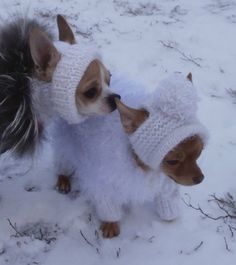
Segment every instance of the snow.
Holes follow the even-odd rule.
[[[81,42],[86,43],[92,42],[100,48],[104,55],[105,64],[112,70],[118,68],[131,78],[140,80],[149,87],[154,87],[160,79],[175,71],[185,73],[192,72],[194,82],[201,98],[199,117],[210,130],[210,142],[199,161],[206,178],[201,185],[181,189],[182,196],[187,202],[189,197],[184,194],[188,193],[194,206],[199,205],[214,217],[222,214],[217,207],[207,201],[210,194],[224,195],[227,191],[236,197],[235,179],[236,169],[235,164],[236,124],[232,122],[235,111],[235,96],[227,91],[235,90],[235,61],[236,57],[235,42],[236,4],[235,0],[201,0],[197,1],[177,0],[156,1],[138,0],[83,0],[38,1],[0,0],[0,12],[5,18],[13,10],[29,10],[28,12],[49,22],[56,32],[55,17],[57,13],[65,14]],[[122,230],[119,237],[111,240],[103,239],[97,230],[99,225],[93,213],[93,209],[79,195],[76,185],[70,195],[61,195],[55,189],[55,180],[52,164],[52,154],[50,146],[45,143],[36,159],[14,160],[8,153],[0,158],[0,264],[23,265],[29,264],[58,265],[71,264],[99,265],[126,264],[196,265],[200,263],[234,265],[236,257],[236,243],[228,228],[228,223],[222,220],[214,221],[204,217],[198,212],[182,204],[182,217],[171,223],[161,222],[151,210],[145,206],[127,213],[121,224]],[[17,233],[8,222],[16,226]]]

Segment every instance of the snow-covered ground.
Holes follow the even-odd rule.
[[[13,10],[22,11],[28,10],[29,14],[43,19],[52,25],[56,31],[55,17],[57,13],[65,14],[81,42],[95,42],[103,52],[106,65],[112,69],[118,68],[132,78],[138,78],[153,88],[158,81],[168,73],[179,71],[185,73],[192,72],[195,85],[199,88],[201,99],[199,116],[210,130],[210,141],[199,162],[205,174],[205,181],[198,186],[182,189],[183,199],[197,207],[198,203],[205,212],[215,217],[227,214],[213,202],[209,202],[209,195],[216,193],[220,197],[229,192],[236,198],[236,125],[235,121],[236,109],[236,77],[235,73],[236,55],[236,0],[200,0],[196,1],[180,0],[76,0],[42,0],[36,1],[0,0],[0,14],[4,17]],[[213,220],[206,218],[199,212],[182,203],[182,217],[171,223],[160,222],[147,206],[128,212],[121,225],[122,230],[120,237],[110,240],[103,239],[98,230],[98,223],[89,205],[81,199],[75,187],[70,195],[61,195],[55,189],[50,146],[44,146],[39,154],[37,160],[16,161],[7,154],[0,158],[0,264],[21,265],[32,264],[55,265],[78,265],[120,264],[151,265],[195,265],[199,264],[234,265],[236,258],[236,220],[228,218]]]

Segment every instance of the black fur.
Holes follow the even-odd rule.
[[[12,150],[16,155],[21,155],[33,152],[40,137],[39,126],[36,113],[35,113],[31,96],[30,78],[33,73],[33,61],[30,53],[29,44],[29,32],[34,27],[38,27],[45,31],[50,37],[51,35],[45,27],[36,21],[23,18],[19,18],[2,28],[0,32],[0,154],[8,150]]]

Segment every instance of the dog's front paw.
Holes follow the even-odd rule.
[[[104,238],[112,238],[118,236],[120,234],[120,230],[119,223],[117,222],[102,222],[101,226],[100,227],[101,232],[102,230],[102,234]]]
[[[60,193],[66,194],[70,192],[71,190],[71,178],[67,176],[63,175],[59,175],[58,177],[57,184],[57,188]]]

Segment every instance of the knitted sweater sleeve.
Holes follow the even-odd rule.
[[[108,222],[115,222],[120,221],[120,220],[122,216],[122,206],[118,203],[114,202],[110,200],[104,196],[102,199],[98,200],[96,200],[95,205],[96,212],[98,217],[101,221]]]
[[[156,210],[158,215],[162,220],[169,221],[173,220],[179,217],[180,211],[180,198],[179,185],[167,176],[163,175],[162,177],[163,179],[162,188],[161,192],[157,195],[155,200]]]
[[[76,168],[76,158],[75,154],[76,142],[74,141],[75,137],[73,127],[68,124],[63,120],[61,119],[57,119],[53,124],[51,129],[52,137],[52,145],[55,173],[58,175],[64,175],[68,176],[75,172]]]

